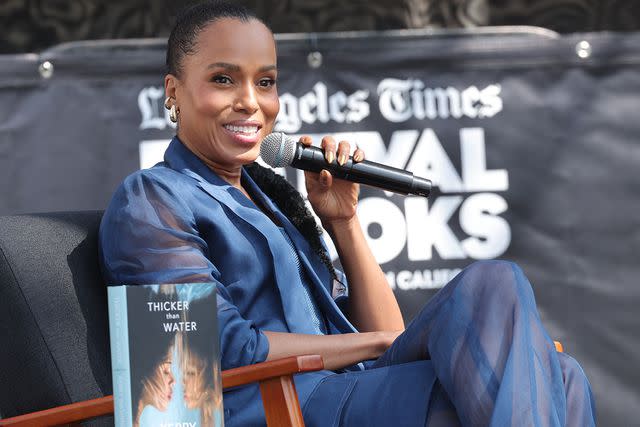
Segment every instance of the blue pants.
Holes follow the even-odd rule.
[[[307,426],[457,426],[595,426],[594,403],[589,383],[581,368],[574,359],[557,351],[541,323],[530,284],[520,268],[512,263],[500,261],[476,262],[464,270],[434,296],[387,351],[378,360],[368,363],[365,371],[341,373],[326,377],[311,394],[303,412]]]

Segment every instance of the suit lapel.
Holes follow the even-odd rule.
[[[286,259],[290,252],[276,225],[236,188],[223,180],[205,165],[178,140],[174,138],[165,154],[165,161],[173,168],[195,179],[202,190],[227,208],[261,235],[272,253],[272,263],[275,274],[275,284],[278,289],[283,308],[286,323],[290,332],[310,334],[314,333],[311,323],[307,321],[308,315],[305,309],[303,289],[298,286],[290,286],[291,278],[299,274],[297,266],[293,261],[285,263],[274,263],[276,259]],[[243,169],[244,178],[250,179]],[[251,185],[256,188],[255,184],[251,180]]]
[[[299,274],[297,265],[293,260],[285,263],[275,263],[273,260],[279,260],[286,259],[290,254],[289,248],[275,225],[234,187],[230,186],[224,190],[205,181],[201,181],[199,185],[206,192],[221,203],[227,206],[232,212],[262,235],[272,254],[272,260],[275,275],[275,283],[278,288],[286,321],[291,332],[309,334],[314,332],[309,323],[304,320],[308,317],[304,303],[304,291],[300,286],[290,286],[291,280]]]
[[[248,175],[245,176],[247,184],[251,187],[252,194],[259,198],[265,207],[270,210],[283,226],[286,232],[294,244],[296,250],[314,293],[317,297],[317,301],[322,311],[339,332],[357,332],[351,324],[342,313],[336,304],[331,294],[333,281],[329,272],[326,267],[318,257],[314,253],[308,242],[304,237],[295,227],[291,222],[261,190]]]
[[[274,233],[281,233],[274,223],[237,189],[229,184],[212,171],[175,137],[165,153],[165,162],[173,169],[192,177],[197,181],[200,188],[261,234],[268,245],[273,257],[272,261],[278,289],[283,306],[286,322],[291,332],[313,334],[313,329],[303,302],[305,297],[300,286],[290,286],[291,278],[299,274],[294,262],[276,264],[273,260],[286,258],[288,250],[282,237]],[[257,197],[262,204],[277,218],[292,241],[315,294],[319,305],[322,311],[339,332],[355,332],[354,328],[344,316],[333,300],[330,288],[332,281],[329,273],[317,256],[310,257],[306,256],[313,253],[307,241],[289,220],[260,189],[243,169],[243,179],[247,184],[253,197]]]

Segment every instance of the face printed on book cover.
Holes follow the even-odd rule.
[[[206,393],[205,388],[205,374],[206,367],[204,362],[200,358],[193,354],[190,354],[186,357],[183,375],[184,400],[187,408],[192,409],[200,406]]]
[[[173,394],[173,387],[176,382],[171,370],[173,347],[172,346],[156,370],[154,375],[146,384],[148,391],[152,396],[151,400],[153,405],[160,411],[166,411]]]

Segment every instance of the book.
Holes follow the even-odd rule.
[[[143,427],[150,426],[170,427],[223,426],[222,392],[215,283],[194,283],[190,284],[156,285],[121,285],[108,287],[108,307],[113,384],[115,426]]]

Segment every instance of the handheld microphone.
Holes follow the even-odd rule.
[[[344,165],[340,165],[336,162],[330,164],[326,162],[322,149],[297,142],[283,133],[276,132],[268,135],[262,140],[260,149],[262,160],[273,168],[287,166],[313,172],[319,172],[324,169],[328,170],[334,177],[345,180],[375,187],[384,190],[406,195],[410,194],[428,197],[432,187],[432,182],[428,179],[414,176],[413,173],[404,170],[365,160],[354,163],[350,157]]]

